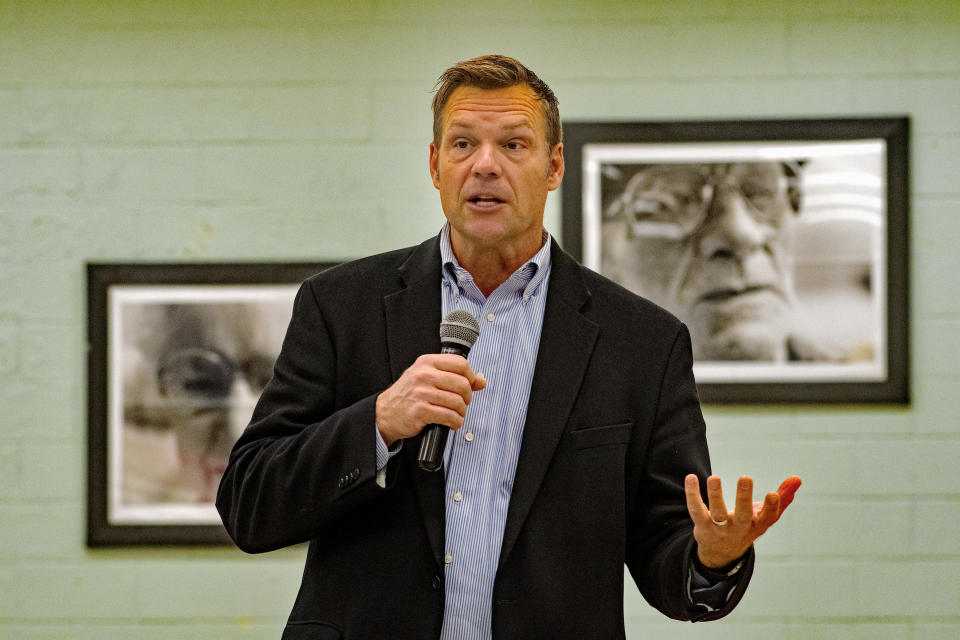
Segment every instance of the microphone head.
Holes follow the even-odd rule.
[[[475,343],[479,334],[479,321],[470,313],[463,310],[454,310],[445,316],[440,325],[440,334],[441,344],[445,347],[449,346],[461,349],[466,353]]]

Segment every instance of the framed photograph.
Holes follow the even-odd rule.
[[[245,427],[279,353],[299,283],[331,265],[314,263],[242,264],[88,264],[88,542],[89,546],[148,544],[212,544],[229,542],[213,502],[231,447]]]
[[[566,175],[562,191],[563,246],[586,265],[672,312],[690,328],[699,393],[704,402],[746,403],[839,402],[909,403],[908,286],[909,120],[905,117],[851,119],[608,123],[564,122]]]

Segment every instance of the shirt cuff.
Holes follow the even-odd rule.
[[[382,488],[386,488],[386,479],[387,465],[390,459],[402,449],[403,441],[401,440],[396,441],[389,449],[375,424],[376,469],[377,467],[376,484]]]
[[[696,554],[696,547],[694,547],[687,582],[687,595],[690,603],[709,612],[721,610],[727,603],[739,584],[742,570],[746,562],[747,554],[724,567],[714,569],[703,565]]]

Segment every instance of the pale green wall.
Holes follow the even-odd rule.
[[[132,2],[0,2],[0,638],[47,638],[277,638],[298,585],[302,548],[252,558],[230,549],[88,550],[85,546],[85,260],[339,260],[415,242],[437,231],[442,217],[426,169],[430,93],[437,74],[456,60],[496,50],[522,59],[554,86],[566,119],[682,119],[909,114],[913,118],[911,223],[913,376],[914,402],[910,408],[838,407],[707,408],[715,469],[729,479],[746,472],[771,489],[788,473],[803,475],[805,486],[788,515],[760,545],[756,580],[738,611],[720,624],[691,625],[667,621],[650,610],[631,586],[626,599],[630,638],[960,638],[960,491],[955,470],[960,450],[960,184],[960,2],[938,2],[534,2],[452,3]],[[549,203],[548,226],[558,232],[558,198]]]

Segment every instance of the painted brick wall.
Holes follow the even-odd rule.
[[[800,497],[778,528],[758,545],[759,567],[749,594],[734,616],[712,625],[686,625],[659,618],[630,585],[626,598],[628,638],[957,638],[960,630],[960,496],[955,469],[960,449],[960,171],[960,2],[880,1],[573,2],[409,3],[393,2],[13,2],[0,3],[0,638],[101,640],[113,638],[277,638],[299,582],[302,548],[252,558],[230,549],[85,549],[85,260],[330,260],[359,256],[417,241],[438,230],[442,217],[426,168],[430,93],[436,76],[451,62],[494,50],[516,56],[535,69],[556,89],[565,119],[688,119],[909,114],[912,118],[911,306],[914,402],[910,407],[706,407],[715,469],[727,479],[748,472],[766,489],[791,472],[806,479]],[[559,231],[558,199],[548,202],[548,227]]]

